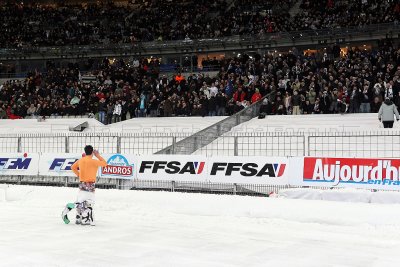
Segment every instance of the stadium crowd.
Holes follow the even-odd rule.
[[[111,4],[79,6],[55,6],[36,5],[32,6],[24,5],[19,2],[8,5],[0,6],[0,22],[2,26],[0,30],[0,48],[50,46],[112,44],[130,43],[134,44],[140,41],[154,41],[213,38],[236,35],[261,35],[269,33],[344,27],[393,22],[398,23],[400,14],[400,3],[395,0],[359,0],[355,1],[333,0],[322,1],[318,0],[303,0],[300,11],[291,17],[289,10],[296,1],[290,0],[273,0],[265,1],[235,0],[229,4],[224,0],[189,0],[178,2],[174,1],[152,0],[139,5],[120,7]]]
[[[342,57],[335,47],[322,52],[305,56],[294,48],[287,54],[271,54],[250,56],[245,55],[220,61],[220,71],[216,77],[211,77],[207,74],[193,73],[187,76],[177,73],[172,78],[160,73],[160,62],[156,59],[145,59],[135,60],[129,64],[122,60],[111,61],[105,58],[98,70],[92,71],[96,81],[87,82],[83,79],[77,66],[73,64],[66,68],[49,67],[45,76],[38,72],[30,73],[25,81],[9,81],[0,86],[0,118],[21,118],[29,116],[73,116],[90,114],[106,124],[134,117],[157,116],[204,116],[231,115],[241,110],[265,96],[261,110],[264,115],[281,114],[301,114],[377,112],[383,100],[388,96],[400,108],[400,49],[387,42],[380,45],[379,49],[368,51],[357,49],[351,49]]]

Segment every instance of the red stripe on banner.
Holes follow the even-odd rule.
[[[281,177],[284,173],[286,166],[286,164],[281,164],[280,167],[278,174],[278,177]]]
[[[201,174],[204,168],[205,164],[205,162],[200,162],[199,169],[197,173],[197,174]]]

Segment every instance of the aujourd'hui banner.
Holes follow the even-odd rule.
[[[316,186],[332,186],[386,189],[400,189],[400,159],[366,158],[341,158],[309,157],[305,157],[304,160],[303,176],[301,185]]]

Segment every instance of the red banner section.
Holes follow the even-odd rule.
[[[341,183],[358,184],[391,185],[400,185],[400,160],[398,159],[361,158],[326,158],[304,157],[303,181],[310,184],[331,183],[334,185],[338,185]]]

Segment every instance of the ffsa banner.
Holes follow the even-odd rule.
[[[69,153],[44,153],[40,155],[39,173],[40,175],[49,176],[58,176],[75,177],[75,175],[71,169],[72,165],[79,159],[83,156],[79,154]]]
[[[39,153],[0,153],[0,175],[37,175],[38,173],[39,157]]]
[[[184,155],[186,156],[178,155],[145,155],[138,157],[137,176],[138,179],[147,180],[158,180],[181,181],[207,181],[207,162],[205,156]]]
[[[105,154],[101,156],[107,161],[107,166],[100,168],[98,176],[101,178],[107,178],[128,179],[134,179],[136,176],[136,171],[135,156],[126,154]]]
[[[288,171],[289,159],[281,157],[274,158],[262,157],[229,157],[207,158],[203,156],[161,155],[153,156],[140,156],[138,163],[138,179],[147,180],[161,180],[184,181],[203,181],[233,183],[271,184],[288,185],[289,169]]]
[[[259,184],[282,185],[288,185],[289,181],[289,175],[290,159],[283,157],[219,157],[215,158],[210,158],[208,162],[208,175],[211,182],[239,183],[250,184]]]
[[[400,189],[400,159],[376,158],[332,158],[304,157],[303,174],[301,178],[291,182],[296,185],[321,186],[328,186],[349,187],[377,189]]]

